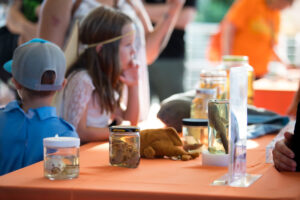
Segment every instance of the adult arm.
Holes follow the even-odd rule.
[[[158,21],[154,28],[153,32],[146,34],[146,41],[147,59],[147,63],[150,64],[154,62],[161,52],[166,46],[169,40],[178,18],[181,10],[185,1],[183,0],[170,0],[166,3],[168,4],[168,8],[164,15],[164,17],[162,17],[160,21]]]
[[[185,6],[187,7],[183,7],[183,8],[181,11],[177,21],[175,25],[175,28],[179,29],[184,30],[189,23],[193,21],[196,15],[196,8],[189,6]],[[163,4],[163,3],[156,4],[144,3],[144,4],[149,15],[153,23],[157,23],[160,21],[167,9],[167,4]]]
[[[140,2],[140,4],[132,3],[133,6],[139,17],[143,23],[144,25],[146,36],[146,42],[147,64],[150,64],[154,62],[159,55],[162,50],[164,49],[168,42],[171,34],[174,28],[180,13],[185,2],[185,0],[168,0],[166,4],[166,9],[163,13],[163,17],[159,20],[153,29],[144,24],[149,24],[149,19],[150,19],[148,13],[146,13],[145,8],[135,8],[134,6],[138,6],[142,5],[144,7]],[[145,17],[146,14],[148,18],[148,19],[143,19],[143,15]],[[131,0],[131,3],[135,1]]]
[[[21,40],[20,42],[22,43],[36,37],[37,33],[37,25],[34,23],[25,18],[25,16],[20,12],[22,5],[22,0],[14,0],[10,6],[9,7],[8,14],[6,20],[6,24],[8,28],[11,32],[15,34],[19,34],[21,36]]]
[[[45,0],[45,2],[43,3],[41,15],[39,22],[38,31],[38,37],[51,41],[55,43],[61,47],[63,47],[64,40],[67,29],[70,22],[73,2],[71,1],[73,0]]]
[[[285,138],[284,139],[279,141],[276,143],[272,153],[273,153],[273,159],[275,168],[279,171],[295,171],[296,169],[296,162],[292,159],[296,156],[295,155],[293,152],[287,145],[290,141],[292,137],[292,134],[287,132],[284,134]]]
[[[108,140],[109,136],[109,129],[106,127],[102,128],[94,127],[87,126],[86,120],[87,118],[87,105],[84,110],[81,118],[78,124],[77,129],[78,134],[82,142],[86,142],[101,141]]]

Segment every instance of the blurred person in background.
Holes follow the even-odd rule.
[[[256,78],[260,78],[266,74],[268,70],[267,67],[270,60],[274,59],[280,61],[273,49],[277,42],[280,24],[280,11],[292,5],[294,0],[237,0],[229,10],[223,21],[221,23],[219,33],[212,37],[209,52],[209,59],[213,61],[219,61],[223,55],[244,55],[248,56],[250,65],[253,66]]]
[[[12,0],[10,2],[6,18],[6,25],[0,29],[0,66],[1,66],[7,61],[11,59],[14,51],[17,46],[31,39],[36,37],[37,33],[37,23],[39,16],[40,6],[43,0]],[[4,70],[0,67],[0,77],[3,82],[7,83],[11,75]]]
[[[196,0],[187,0],[185,3],[176,23],[174,30],[166,47],[162,52],[159,57],[149,68],[150,90],[151,97],[158,96],[159,100],[161,101],[175,93],[180,93],[184,91],[183,84],[184,70],[185,44],[184,37],[186,28],[188,24],[194,20],[196,13]],[[158,23],[161,18],[163,18],[166,8],[165,0],[144,0],[146,9],[150,16],[151,20],[154,24]]]

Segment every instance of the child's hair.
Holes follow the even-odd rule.
[[[56,75],[54,71],[49,70],[44,72],[41,78],[41,85],[50,84],[54,84],[56,77]],[[44,97],[49,96],[53,94],[55,94],[56,91],[39,91],[33,90],[26,88],[25,89],[29,96],[34,97]]]
[[[116,107],[120,105],[120,100],[122,93],[123,84],[119,79],[121,72],[121,67],[119,59],[119,51],[120,39],[110,43],[104,44],[101,48],[100,52],[97,52],[96,47],[87,48],[78,58],[66,73],[67,78],[72,72],[83,69],[87,70],[92,79],[96,92],[99,96],[99,104],[103,111],[108,111],[113,112]],[[87,15],[80,24],[79,33],[79,42],[86,45],[108,40],[122,35],[122,28],[127,24],[132,23],[131,19],[124,14],[111,8],[104,6],[100,6]],[[119,98],[115,100],[115,92],[119,93]]]

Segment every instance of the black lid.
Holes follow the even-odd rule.
[[[208,120],[206,119],[202,119],[188,118],[184,118],[182,119],[182,123],[183,125],[194,126],[208,126]]]
[[[113,127],[109,127],[111,133],[112,132],[139,132],[140,130],[140,128],[139,127],[131,126],[111,126]]]

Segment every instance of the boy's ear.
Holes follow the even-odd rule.
[[[60,90],[61,90],[65,87],[67,83],[67,79],[65,78],[62,84],[62,86]]]
[[[102,44],[100,44],[96,46],[96,49],[97,53],[101,53],[100,52],[102,48]]]
[[[16,89],[19,90],[23,88],[22,85],[21,85],[13,78],[12,77],[12,82],[15,86]]]

